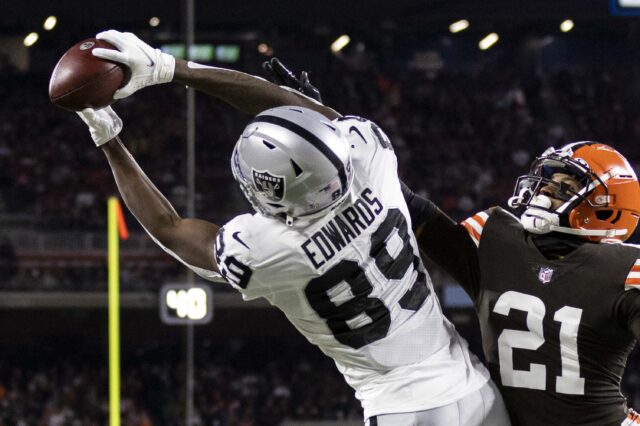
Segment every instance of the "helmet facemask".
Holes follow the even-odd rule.
[[[522,208],[526,209],[530,207],[543,208],[552,213],[561,213],[574,203],[589,202],[586,192],[591,181],[599,181],[598,177],[594,175],[583,165],[571,159],[565,159],[555,156],[539,157],[533,162],[529,174],[521,176],[517,180],[513,197],[509,199],[509,206],[516,208]],[[543,207],[535,202],[535,197],[541,195],[562,201],[563,205],[556,209]],[[559,174],[566,175],[575,180],[577,187],[565,181],[554,180],[553,176]]]

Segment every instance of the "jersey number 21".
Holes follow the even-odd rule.
[[[546,390],[546,365],[531,363],[529,370],[515,370],[513,364],[513,349],[536,350],[542,346],[545,341],[543,330],[543,321],[546,309],[542,300],[537,297],[514,291],[508,291],[501,295],[495,305],[493,311],[498,314],[508,316],[511,309],[516,309],[527,313],[526,320],[528,331],[504,329],[499,337],[498,342],[501,381],[504,386],[516,387],[540,390]],[[561,361],[562,375],[555,378],[555,392],[564,394],[584,395],[585,378],[580,377],[580,370],[577,335],[582,315],[582,309],[565,306],[555,312],[554,321],[560,323],[559,340],[559,353]]]

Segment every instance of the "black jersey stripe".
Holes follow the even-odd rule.
[[[259,115],[252,122],[258,123],[263,122],[277,125],[293,132],[308,142],[316,148],[336,167],[341,183],[343,192],[347,187],[347,179],[344,165],[338,157],[322,140],[306,129],[295,123],[280,117],[268,115]]]

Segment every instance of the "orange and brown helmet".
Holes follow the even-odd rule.
[[[513,207],[522,207],[526,209],[521,219],[527,218],[527,211],[537,217],[547,218],[556,215],[557,221],[552,220],[550,225],[545,227],[545,232],[556,231],[580,236],[590,241],[615,240],[626,241],[636,229],[640,215],[640,186],[634,170],[624,156],[610,146],[596,142],[584,141],[569,144],[557,149],[549,148],[533,162],[529,174],[518,178],[514,194],[509,203]],[[544,206],[535,201],[542,189],[550,185],[555,187],[554,198],[561,199],[564,203],[555,209],[549,205]],[[579,183],[577,189],[551,179],[554,173],[568,174]],[[536,211],[546,211],[541,215],[535,215]]]

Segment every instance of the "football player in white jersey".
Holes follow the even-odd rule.
[[[149,85],[173,81],[185,84],[216,97],[250,114],[260,113],[246,126],[231,155],[232,174],[256,212],[238,216],[222,227],[198,219],[182,219],[142,171],[117,136],[123,123],[111,108],[78,113],[90,129],[93,141],[104,150],[124,201],[141,224],[160,246],[204,278],[229,282],[246,300],[262,297],[281,310],[296,328],[311,342],[332,358],[362,404],[367,425],[509,425],[504,405],[487,372],[443,314],[428,275],[420,259],[396,169],[397,163],[392,145],[382,130],[368,119],[341,116],[334,111],[262,79],[238,72],[188,63],[154,49],[131,34],[111,30],[97,35],[116,46],[118,50],[93,49],[94,55],[126,64],[133,74],[130,83],[115,94],[119,99]]]

